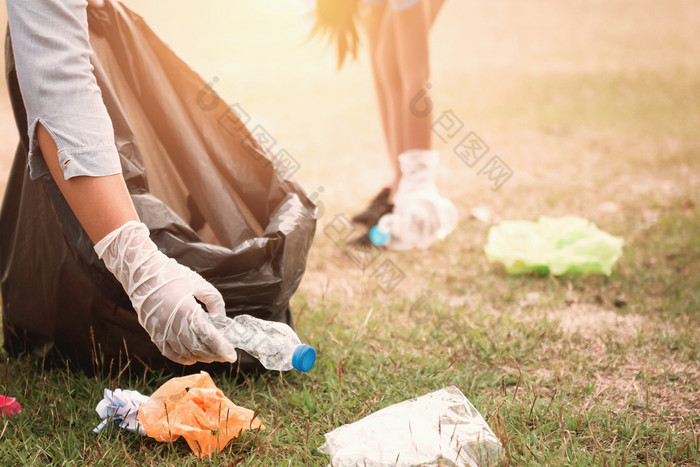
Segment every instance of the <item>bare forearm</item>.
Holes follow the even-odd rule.
[[[96,243],[108,234],[129,221],[135,221],[139,220],[123,178],[121,174],[99,177],[78,176],[65,181],[63,172],[59,165],[56,144],[42,125],[37,125],[37,136],[40,148],[50,172],[56,183],[79,221],[92,241]]]

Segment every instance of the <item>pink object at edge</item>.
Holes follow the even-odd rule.
[[[3,396],[0,396],[0,415],[12,415],[21,412],[21,406],[15,398]]]

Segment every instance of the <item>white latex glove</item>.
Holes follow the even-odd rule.
[[[225,306],[221,294],[198,274],[163,254],[150,239],[148,229],[144,224],[132,221],[113,231],[95,245],[95,251],[122,285],[127,293],[138,316],[139,321],[163,355],[176,362],[187,365],[197,362],[227,361],[235,362],[237,358],[235,350],[210,322],[201,306],[196,302],[195,298],[204,303],[211,314],[217,316],[225,316]]]

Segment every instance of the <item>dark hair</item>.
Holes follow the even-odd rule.
[[[359,37],[357,25],[359,0],[316,0],[316,22],[312,31],[312,36],[319,34],[327,36],[332,45],[334,42],[337,48],[338,60],[338,69],[342,68],[348,55],[351,54],[353,58],[357,58],[357,51],[359,43]]]

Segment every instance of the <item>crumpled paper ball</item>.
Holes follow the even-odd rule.
[[[116,389],[112,391],[104,389],[104,399],[97,404],[96,411],[103,421],[92,431],[96,433],[100,432],[111,422],[115,422],[123,429],[145,435],[145,432],[138,422],[137,417],[140,406],[147,401],[148,397],[134,390],[128,390]]]
[[[197,374],[171,379],[160,387],[139,409],[138,420],[148,436],[162,442],[175,441],[182,435],[196,455],[200,457],[209,457],[212,453],[221,451],[230,440],[238,436],[248,429],[266,429],[253,411],[236,405],[225,396],[216,386],[208,373],[203,371]]]

